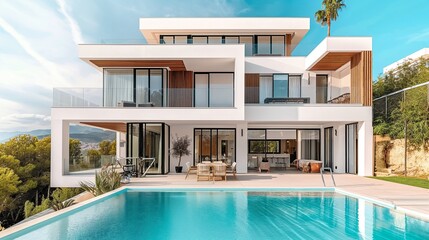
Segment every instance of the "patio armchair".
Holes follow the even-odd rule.
[[[190,162],[186,162],[187,169],[187,173],[185,179],[187,179],[188,175],[191,173],[197,173],[197,167],[195,166],[191,166],[191,163]]]
[[[213,166],[213,182],[215,179],[215,177],[220,177],[226,181],[227,181],[226,176],[226,165],[224,164],[216,164],[214,165]]]
[[[197,167],[197,181],[199,181],[201,177],[202,178],[207,178],[208,182],[210,180],[211,174],[210,169],[210,165],[204,164],[198,164]]]
[[[227,173],[232,174],[235,180],[236,178],[236,162],[232,163],[231,167],[227,169]]]

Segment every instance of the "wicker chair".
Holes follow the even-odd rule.
[[[226,165],[222,164],[217,164],[213,165],[213,182],[215,179],[215,177],[220,177],[224,179],[226,181],[227,181],[226,174]]]
[[[187,169],[187,173],[185,179],[187,179],[188,175],[191,173],[197,173],[197,167],[195,166],[191,166],[191,163],[190,162],[186,162]]]
[[[228,173],[232,174],[235,179],[236,179],[236,164],[238,163],[234,162],[228,170],[227,168],[227,173]]]
[[[201,177],[202,178],[207,178],[208,182],[210,180],[211,174],[210,169],[210,165],[202,164],[198,164],[197,167],[197,181],[199,181]]]

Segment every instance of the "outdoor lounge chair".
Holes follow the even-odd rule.
[[[236,162],[234,162],[228,170],[227,168],[227,173],[228,173],[232,174],[235,179],[236,179]]]
[[[214,164],[212,168],[213,168],[213,182],[215,179],[215,177],[220,177],[224,179],[226,181],[227,181],[226,176],[226,165],[224,164]]]
[[[187,169],[187,173],[185,179],[187,179],[188,175],[191,173],[197,173],[197,167],[195,166],[191,166],[191,163],[190,162],[186,162]]]
[[[199,181],[201,177],[202,178],[207,178],[208,182],[210,180],[211,174],[210,169],[210,165],[202,164],[198,164],[197,167],[197,181]]]

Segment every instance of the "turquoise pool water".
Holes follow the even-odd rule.
[[[5,239],[169,239],[329,239],[429,239],[429,223],[362,200],[331,192],[285,192],[221,191],[153,192],[128,190],[120,192],[90,205],[60,216],[8,237]]]

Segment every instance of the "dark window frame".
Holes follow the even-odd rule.
[[[207,84],[208,84],[207,88],[207,92],[208,104],[207,106],[209,109],[210,105],[210,99],[211,101],[210,92],[210,74],[232,74],[232,80],[233,80],[232,84],[233,88],[232,87],[233,93],[232,98],[232,108],[235,107],[235,73],[233,72],[194,72],[193,75],[193,87],[194,85],[193,92],[193,102],[192,106],[195,107],[196,86],[196,80],[195,75],[200,74],[204,74],[208,75],[208,80]]]
[[[255,47],[254,55],[256,55],[261,54],[258,51],[258,37],[270,37],[269,46],[270,44],[270,53],[268,54],[263,54],[266,55],[279,55],[277,54],[273,54],[272,48],[273,44],[272,39],[273,36],[279,36],[283,37],[283,44],[285,47],[285,51],[279,56],[283,56],[287,55],[284,53],[287,51],[286,47],[286,35],[254,35],[254,39]]]
[[[248,128],[247,131],[252,130],[263,130],[265,131],[265,135],[264,139],[249,139],[248,137],[248,140],[269,140],[271,139],[267,139],[267,131],[270,130],[295,130],[295,134],[297,143],[298,144],[298,131],[301,130],[314,130],[318,131],[319,141],[318,147],[319,157],[321,157],[321,140],[322,142],[321,135],[321,129],[319,128]],[[265,154],[265,157],[267,157],[267,154]],[[298,152],[298,145],[296,151],[297,150]]]
[[[195,142],[196,136],[196,132],[200,130],[200,136],[202,136],[203,129],[204,130],[210,130],[210,161],[212,158],[212,134],[213,130],[216,130],[217,136],[216,134],[217,153],[221,147],[218,143],[218,139],[219,135],[218,134],[219,130],[233,130],[234,132],[234,162],[236,162],[236,156],[237,148],[236,150],[237,140],[237,132],[236,128],[194,128],[193,133],[193,164],[195,167],[196,163],[196,154],[195,150],[196,146],[196,140]],[[202,137],[200,137],[199,142],[199,150],[201,156],[202,141]],[[216,160],[219,160],[219,156],[220,155],[216,154]]]
[[[161,142],[162,146],[161,147],[161,167],[161,175],[169,174],[170,170],[170,156],[169,154],[166,160],[165,152],[166,149],[170,149],[170,125],[162,122],[127,122],[126,125],[127,132],[126,133],[126,156],[128,157],[133,155],[132,147],[133,139],[130,134],[130,129],[132,135],[132,126],[138,126],[139,130],[139,150],[138,148],[139,153],[139,157],[144,157],[142,154],[146,151],[145,147],[146,139],[146,124],[161,124],[161,133],[163,138]],[[165,133],[165,127],[168,126],[168,137]],[[147,173],[147,175],[159,175],[159,173]],[[169,139],[168,140],[168,146],[165,146],[165,138]],[[165,171],[165,166],[167,160],[168,169],[169,170]]]

